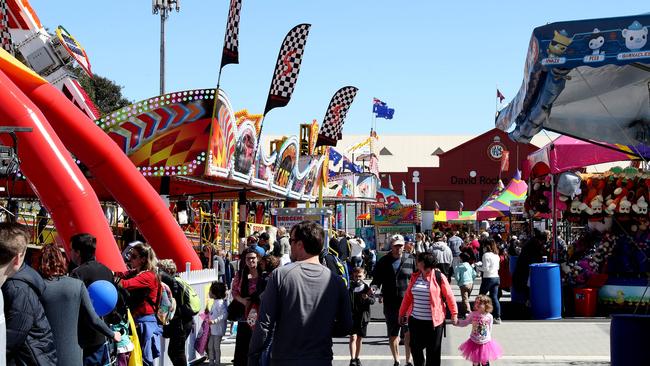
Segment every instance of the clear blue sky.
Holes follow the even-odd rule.
[[[312,24],[298,83],[289,106],[270,111],[264,123],[265,133],[294,134],[298,132],[298,124],[316,119],[321,121],[333,93],[342,86],[353,85],[359,87],[359,93],[349,112],[344,129],[345,134],[368,133],[370,126],[372,97],[380,98],[396,110],[394,120],[378,120],[378,133],[431,134],[477,134],[492,128],[495,110],[495,89],[497,84],[508,101],[516,94],[522,81],[524,61],[530,36],[534,28],[551,22],[638,14],[650,11],[647,2],[623,0],[615,1],[527,1],[338,0],[243,0],[240,30],[240,64],[225,66],[220,83],[236,110],[246,108],[253,113],[262,113],[279,48],[288,30],[300,23]],[[130,100],[140,100],[159,94],[159,40],[160,18],[151,14],[151,0],[98,1],[94,0],[30,0],[45,27],[52,29],[61,24],[85,47],[95,72],[124,86],[123,93]],[[229,0],[181,0],[181,13],[172,13],[167,23],[166,88],[167,92],[216,86]]]

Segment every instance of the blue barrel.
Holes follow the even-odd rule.
[[[543,319],[547,320],[556,319],[561,319],[562,302],[560,272],[559,264],[554,263],[535,263],[530,265],[530,287],[532,314],[534,319]]]
[[[650,315],[622,314],[611,314],[610,337],[610,357],[612,366],[635,365],[645,362],[639,360],[646,360],[650,359],[650,349],[647,342],[647,333],[650,326]]]

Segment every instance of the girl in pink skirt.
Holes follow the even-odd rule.
[[[470,334],[470,338],[458,347],[465,359],[471,361],[473,365],[489,365],[490,361],[496,360],[502,356],[502,350],[500,345],[492,339],[491,334],[493,322],[492,312],[492,303],[490,298],[485,295],[480,295],[476,297],[474,304],[474,310],[463,320],[459,320],[457,325],[463,327],[472,324],[472,330]]]

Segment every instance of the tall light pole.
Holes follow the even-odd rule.
[[[418,193],[417,186],[420,181],[420,177],[419,179],[420,174],[419,171],[415,170],[417,171],[413,171],[412,176],[412,181],[414,184],[414,201],[417,205],[418,201]]]
[[[170,12],[174,9],[178,12],[180,11],[180,0],[152,0],[152,8],[153,14],[160,14],[160,88],[160,95],[165,94],[165,84],[164,82],[165,74],[165,22],[168,17]]]

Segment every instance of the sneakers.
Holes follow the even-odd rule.
[[[351,359],[350,362],[349,366],[362,366],[362,365],[360,361],[361,360],[357,358],[355,359]]]
[[[493,322],[495,323],[493,324],[501,324],[501,318],[495,318]]]

